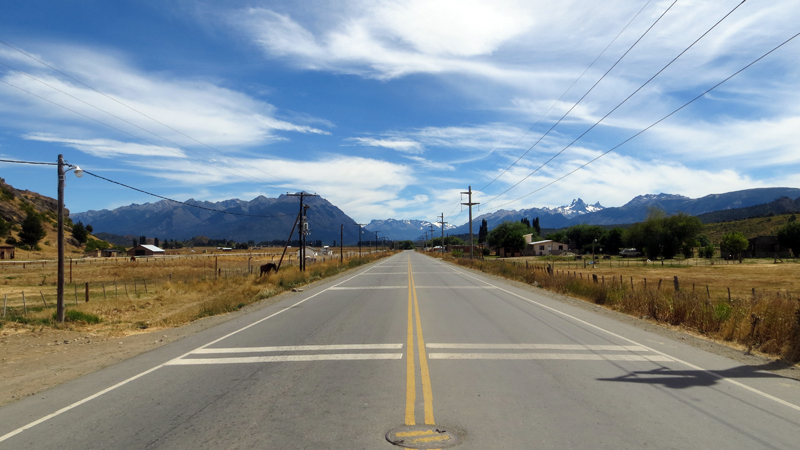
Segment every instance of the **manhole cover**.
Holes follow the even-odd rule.
[[[416,425],[411,426],[404,426],[393,429],[386,433],[386,439],[391,443],[400,447],[420,449],[432,449],[452,447],[459,443],[458,435],[442,426]]]

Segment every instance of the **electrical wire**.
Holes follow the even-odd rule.
[[[513,163],[488,184],[490,184],[498,179],[515,165],[534,148],[558,125],[591,93],[594,89],[633,49],[655,26],[672,8],[676,4],[678,0],[674,0],[673,2],[650,26],[617,60],[592,86],[582,97],[572,105],[572,107],[561,116],[536,142]]]
[[[513,189],[547,165],[582,138],[635,95],[645,87],[653,80],[676,61],[713,30],[723,21],[744,4],[747,0],[743,0],[693,42],[670,61],[644,83],[606,114],[566,146],[550,158],[529,174],[507,189],[484,203],[484,205],[488,204]]]
[[[42,162],[25,161],[17,160],[12,160],[0,159],[0,162],[13,163],[25,164],[36,165],[58,165],[58,163]],[[64,164],[67,165],[69,164]]]
[[[107,178],[96,174],[86,170],[83,170],[84,173],[111,183],[116,184],[135,191],[190,207],[216,212],[229,215],[249,217],[267,218],[288,217],[293,217],[295,214],[265,215],[258,215],[232,212],[228,211],[215,209],[180,201],[167,197],[156,194]]]
[[[637,133],[631,136],[598,156],[559,178],[539,188],[516,199],[498,206],[498,208],[502,207],[520,200],[544,189],[558,182],[591,164],[647,131],[709,93],[774,52],[799,36],[799,32],[734,73],[695,97],[681,106]]]
[[[534,129],[583,77],[605,53],[610,47],[625,31],[642,12],[653,0],[648,0],[619,32],[600,53],[572,83],[548,109],[512,146],[512,148],[516,146],[523,139]],[[511,150],[510,148],[488,168],[484,171],[484,175],[488,174]],[[480,189],[482,191],[495,182],[504,173],[512,167],[510,166],[506,170]],[[497,147],[490,150],[491,154]],[[514,164],[519,161],[518,157]],[[522,156],[528,153],[527,151]]]

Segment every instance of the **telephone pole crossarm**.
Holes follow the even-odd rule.
[[[468,205],[469,209],[469,233],[470,239],[469,243],[470,247],[469,253],[470,255],[470,259],[474,258],[473,250],[474,246],[473,237],[473,227],[472,206],[481,204],[473,201],[472,203],[472,191],[470,185],[467,192],[461,192],[462,195],[467,193],[468,197],[468,203],[460,203],[463,205]]]

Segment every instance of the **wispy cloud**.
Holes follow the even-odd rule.
[[[197,146],[197,141],[214,146],[237,146],[263,144],[282,137],[279,132],[326,134],[330,132],[309,125],[292,123],[279,117],[274,106],[252,98],[243,93],[213,84],[209,81],[143,71],[118,58],[83,47],[49,46],[46,50],[53,52],[55,65],[109,96],[103,95],[76,82],[35,65],[26,69],[35,79],[15,71],[7,71],[1,75],[3,80],[30,93],[26,93],[4,84],[0,86],[0,98],[4,98],[7,104],[26,105],[26,109],[17,109],[17,113],[36,114],[38,122],[46,118],[62,127],[65,122],[107,134],[121,134],[96,122],[102,122],[131,134],[166,145]],[[61,108],[45,100],[59,104],[80,114]],[[3,52],[0,58],[8,57],[8,52]],[[22,119],[17,115],[14,120],[18,122]]]
[[[346,142],[352,142],[358,145],[365,146],[386,148],[406,153],[410,153],[414,154],[423,152],[423,148],[420,143],[412,140],[394,138],[385,139],[371,138],[365,137],[346,138]]]
[[[110,158],[124,155],[129,156],[140,156],[180,158],[187,158],[186,154],[180,149],[176,148],[154,146],[150,145],[143,145],[134,143],[117,141],[108,139],[72,139],[60,137],[43,133],[32,133],[23,136],[24,139],[35,141],[54,143],[77,149],[85,153],[102,158]]]

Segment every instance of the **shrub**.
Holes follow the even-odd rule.
[[[29,212],[22,224],[22,228],[19,234],[19,237],[22,242],[30,246],[35,246],[40,240],[46,236],[46,232],[43,227],[40,218],[35,214]]]
[[[99,316],[92,314],[70,309],[70,310],[65,311],[65,322],[82,322],[88,324],[96,324],[102,322],[102,320]],[[54,312],[52,318],[54,321],[57,320],[57,314],[58,313]]]

